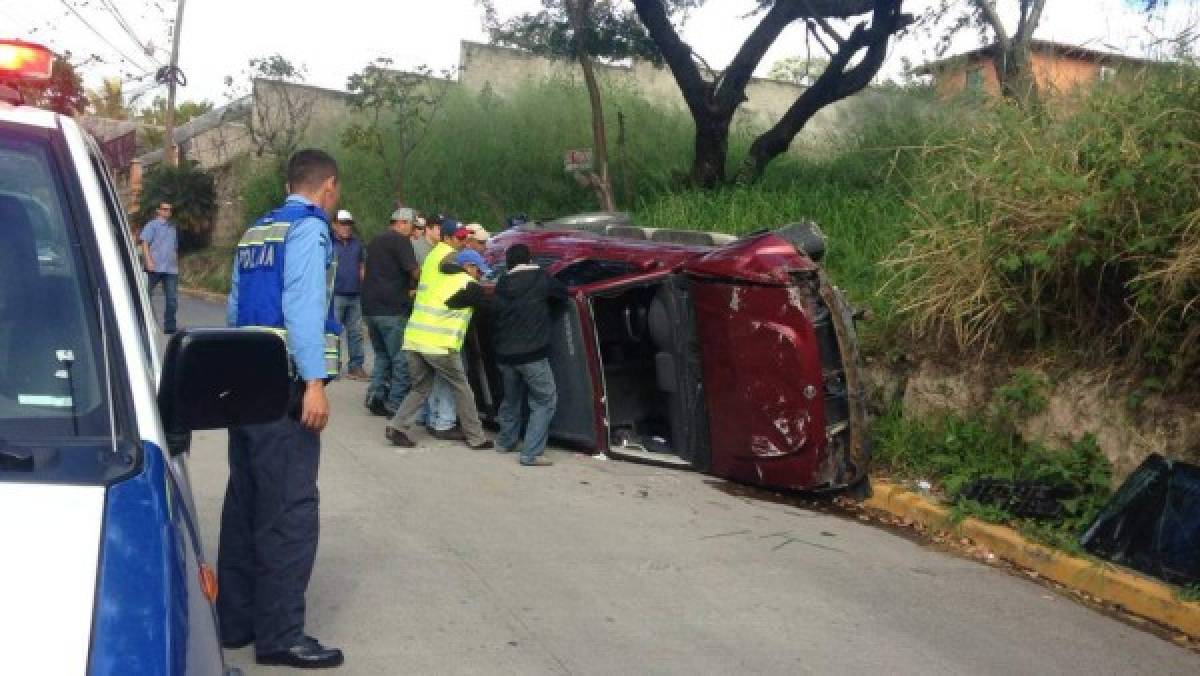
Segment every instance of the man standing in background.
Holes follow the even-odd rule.
[[[366,406],[373,414],[392,416],[409,391],[410,383],[406,359],[402,351],[405,327],[412,310],[412,299],[419,276],[419,270],[410,238],[413,232],[415,215],[413,209],[401,207],[392,213],[388,229],[373,239],[367,247],[366,269],[362,289],[362,306],[374,354],[374,365],[366,397]]]
[[[363,313],[360,296],[366,253],[361,241],[354,233],[354,218],[348,210],[339,210],[335,221],[333,246],[337,263],[334,291],[334,307],[336,320],[343,326],[348,355],[347,377],[354,380],[366,380],[368,377],[364,369],[365,357],[363,345]]]
[[[163,285],[164,299],[163,332],[169,335],[175,333],[176,329],[178,281],[178,240],[177,227],[169,220],[174,206],[166,201],[159,203],[156,213],[156,217],[146,224],[139,236],[145,268],[148,276],[149,291],[150,295],[159,284]]]
[[[413,243],[414,252],[418,265],[423,265],[425,258],[432,249],[441,241],[441,229],[442,217],[437,215],[433,215],[424,220],[424,224],[419,237],[414,238]]]

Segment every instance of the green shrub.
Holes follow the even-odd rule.
[[[178,226],[180,251],[185,252],[202,249],[210,244],[216,207],[216,194],[214,181],[211,175],[197,168],[195,162],[185,162],[176,167],[170,167],[165,164],[157,165],[147,172],[143,180],[137,215],[140,223],[144,223],[155,217],[158,205],[165,201],[173,205],[172,221]]]
[[[989,411],[965,417],[955,416],[907,418],[896,405],[875,422],[874,461],[877,467],[898,478],[929,480],[939,486],[954,504],[956,517],[972,516],[993,522],[1010,523],[1037,540],[1076,552],[1078,538],[1099,512],[1110,495],[1111,466],[1090,434],[1076,441],[1066,449],[1050,449],[1040,444],[1025,442],[1016,431],[1015,422],[1027,410],[1027,401],[1010,401],[1013,388],[1022,389],[1023,383],[1013,383],[1007,393],[999,391]],[[1062,502],[1066,514],[1058,523],[1018,519],[1003,509],[959,498],[959,490],[980,477],[1070,485],[1078,495]]]
[[[244,169],[241,191],[242,221],[248,226],[272,209],[280,205],[285,197],[285,186],[286,178],[281,171],[277,162],[271,161],[260,161]]]
[[[917,167],[910,236],[889,261],[896,275],[889,291],[898,297],[917,334],[976,353],[1061,345],[1077,351],[1139,358],[1156,368],[1175,372],[1175,385],[1200,365],[1200,130],[1200,74],[1189,66],[1145,74],[1139,81],[1100,87],[1077,102],[1026,115],[1007,105],[984,109],[953,139],[928,145]]]

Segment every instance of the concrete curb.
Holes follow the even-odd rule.
[[[874,495],[864,505],[923,525],[929,528],[953,531],[992,551],[995,555],[1019,566],[1033,570],[1044,577],[1112,604],[1192,637],[1200,637],[1200,603],[1191,603],[1180,600],[1168,585],[1108,563],[1072,556],[1029,541],[1013,529],[968,518],[956,525],[952,523],[949,509],[889,482],[876,480],[873,484]]]

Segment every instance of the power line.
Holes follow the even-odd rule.
[[[154,58],[153,51],[149,45],[141,40],[121,11],[112,0],[100,0],[102,6],[114,19],[118,25],[133,41],[146,56],[155,64],[161,66],[161,62]]]
[[[65,0],[58,0],[66,8],[95,35],[125,59],[129,63],[143,72],[148,70],[145,65],[130,57],[122,50],[113,43],[99,31],[81,14],[77,11],[75,7]]]

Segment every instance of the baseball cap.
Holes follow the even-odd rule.
[[[396,209],[392,212],[390,220],[393,222],[400,221],[404,221],[412,223],[415,222],[415,210],[407,207],[401,207]]]
[[[442,237],[454,237],[460,239],[466,239],[469,234],[466,229],[459,224],[455,219],[447,217],[442,220],[441,229]]]
[[[487,230],[477,223],[472,223],[465,226],[465,230],[469,233],[469,236],[478,241],[483,242],[488,242],[490,235]]]
[[[425,218],[418,216],[416,220],[413,224],[414,228],[421,229],[426,228],[427,223]]]
[[[485,276],[491,274],[491,269],[486,262],[480,253],[472,249],[465,249],[456,255],[455,262],[463,267],[468,264],[477,266]]]
[[[340,222],[346,222],[353,223],[354,219],[350,211],[346,210],[339,210],[336,215],[335,221]]]
[[[519,214],[513,215],[506,219],[506,224],[508,228],[513,228],[528,224],[528,216],[523,213]]]

